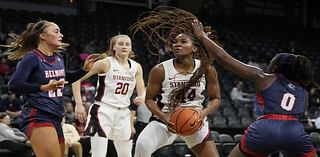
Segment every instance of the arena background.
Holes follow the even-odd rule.
[[[74,70],[80,67],[84,55],[96,52],[102,52],[107,49],[108,40],[111,36],[121,33],[131,35],[128,31],[129,26],[135,22],[141,12],[155,8],[160,5],[168,5],[177,7],[191,12],[198,16],[205,24],[213,27],[217,32],[223,47],[236,58],[247,63],[259,65],[263,69],[273,55],[280,52],[288,52],[306,55],[311,59],[315,69],[315,81],[319,83],[309,88],[316,90],[315,94],[310,95],[310,103],[305,115],[301,120],[310,134],[316,147],[320,152],[320,137],[319,130],[315,128],[314,121],[320,114],[320,89],[319,85],[320,47],[320,1],[314,0],[68,0],[0,0],[0,34],[1,44],[7,44],[10,40],[8,33],[12,32],[21,33],[27,23],[43,19],[55,22],[59,25],[64,35],[64,41],[71,44],[64,54],[67,70]],[[253,83],[240,78],[225,70],[220,65],[215,64],[218,70],[222,94],[222,102],[219,110],[209,115],[209,121],[213,132],[212,136],[216,140],[218,148],[222,157],[226,156],[230,150],[238,141],[244,130],[255,118],[251,103],[238,104],[231,100],[229,94],[236,82],[240,80],[244,82],[244,92],[254,93]],[[158,57],[163,61],[171,56],[163,49],[160,56],[154,56],[146,50],[145,38],[138,34],[133,40],[133,48],[137,55],[136,60],[141,63],[144,70],[144,78],[146,82],[149,70],[158,62]],[[154,156],[183,156],[190,153],[183,142],[177,140],[174,144],[158,151]],[[16,64],[15,62],[5,61],[12,69],[8,72],[1,72],[0,83],[2,96],[7,94],[6,86]],[[65,92],[66,99],[72,100],[72,95],[69,86]],[[87,83],[94,88],[95,80],[94,78]],[[3,53],[6,49],[0,49],[1,58],[6,58]],[[90,89],[86,98],[90,101]],[[273,156],[281,156],[280,153]]]

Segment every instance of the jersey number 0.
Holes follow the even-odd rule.
[[[293,94],[289,93],[285,93],[282,98],[281,105],[282,108],[287,111],[291,111],[294,105],[295,100],[295,96]]]

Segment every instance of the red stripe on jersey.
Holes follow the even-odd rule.
[[[256,92],[256,98],[258,103],[260,107],[264,108],[265,107],[265,103],[263,98],[260,92]]]
[[[51,60],[51,62],[47,60],[45,56],[37,49],[35,49],[35,52],[44,60],[50,64],[54,64],[57,63],[56,56],[52,62]]]

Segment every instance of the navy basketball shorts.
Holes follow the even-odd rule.
[[[261,157],[266,157],[274,152],[282,151],[286,156],[295,157],[312,157],[316,152],[314,147],[309,136],[305,131],[303,125],[297,120],[285,120],[263,119],[259,119],[248,127],[244,134],[240,143],[240,150],[245,154],[250,156]]]
[[[59,142],[60,144],[65,142],[61,124],[62,118],[63,117],[60,117],[51,113],[46,112],[38,109],[34,107],[28,106],[24,106],[26,107],[23,107],[21,115],[22,122],[21,123],[21,129],[30,139],[32,132],[32,131],[34,128],[43,127],[51,127],[55,128],[56,131],[58,136]]]

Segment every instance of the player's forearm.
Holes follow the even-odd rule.
[[[213,99],[209,101],[207,105],[202,111],[203,115],[204,114],[203,116],[206,116],[212,112],[216,111],[219,107],[220,105],[220,98],[213,98]]]
[[[30,93],[41,92],[40,87],[42,85],[38,84],[32,84],[28,83],[23,80],[15,79],[13,79],[9,81],[9,85],[8,86],[9,90],[14,92],[17,93],[22,93],[22,94],[26,93]]]
[[[75,99],[76,104],[82,104],[81,91],[81,84],[80,80],[77,81],[72,84],[72,89],[73,95]]]
[[[229,55],[224,51],[225,50],[209,38],[207,36],[203,36],[199,38],[199,39],[204,46],[207,52],[210,52],[215,58],[220,59],[224,59]]]
[[[131,122],[131,127],[134,127],[134,123],[136,115],[136,111],[131,110],[130,113],[131,111],[130,124]]]
[[[87,73],[87,72],[82,69],[80,69],[76,71],[66,71],[66,81],[70,83],[72,83],[78,80]]]
[[[165,112],[164,114],[156,103],[155,100],[151,99],[147,99],[146,102],[147,107],[153,114],[157,116],[161,119],[164,120],[165,118]]]

